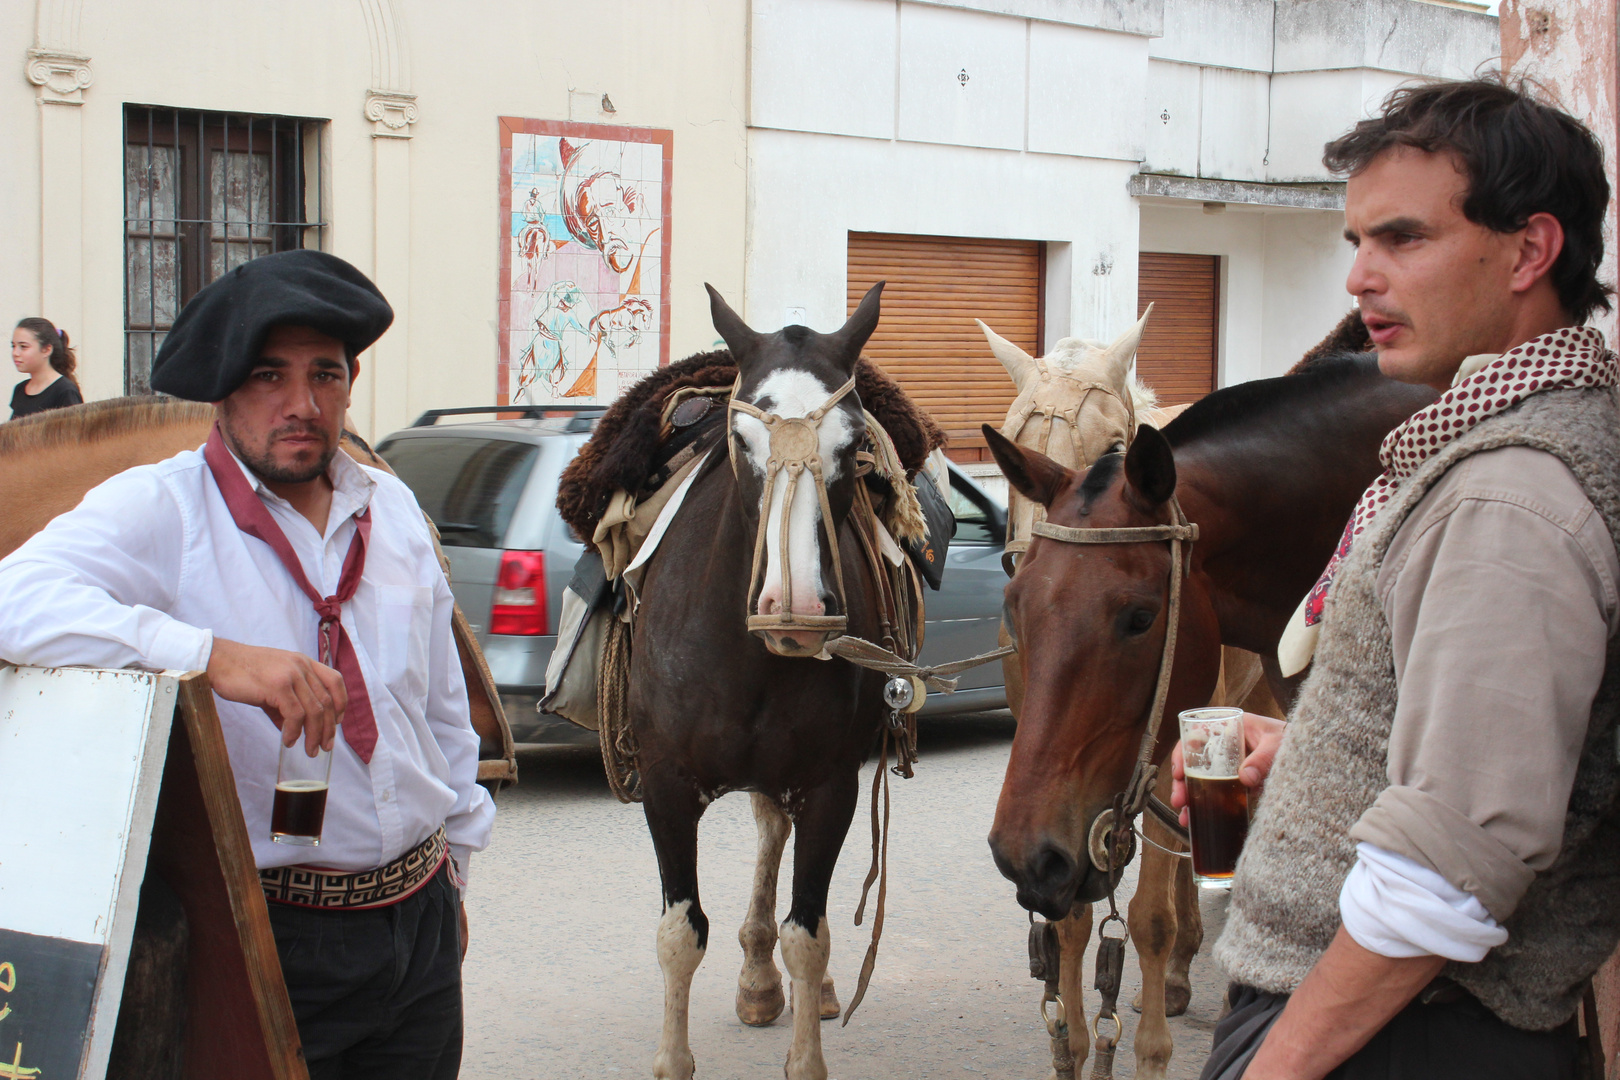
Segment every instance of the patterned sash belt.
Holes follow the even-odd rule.
[[[310,866],[288,866],[259,870],[259,876],[267,901],[321,909],[359,910],[387,906],[401,902],[428,882],[448,857],[449,847],[442,825],[431,837],[399,858],[377,869],[348,873]]]

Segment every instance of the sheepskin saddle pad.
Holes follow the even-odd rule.
[[[650,494],[668,479],[670,461],[690,459],[692,448],[699,452],[724,440],[727,395],[695,391],[729,391],[738,373],[729,349],[697,354],[653,372],[623,394],[599,420],[593,434],[561,476],[557,504],[562,517],[578,537],[591,539],[616,490]],[[945,444],[945,435],[934,420],[905,395],[901,388],[875,364],[863,357],[856,366],[856,391],[862,407],[882,425],[909,480],[921,469],[929,453]],[[670,398],[687,390],[669,418],[664,415]]]

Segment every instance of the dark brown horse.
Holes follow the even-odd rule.
[[[1279,678],[1274,653],[1285,624],[1328,560],[1357,498],[1379,470],[1377,448],[1388,430],[1433,399],[1433,391],[1387,380],[1369,353],[1319,358],[1288,376],[1225,388],[1201,400],[1162,431],[1142,427],[1126,453],[1105,456],[1080,474],[984,429],[997,462],[1014,487],[1047,508],[1048,523],[1085,529],[1169,524],[1171,495],[1200,530],[1183,590],[1174,667],[1154,760],[1162,762],[1173,744],[1176,713],[1208,702],[1216,683],[1223,644],[1259,653],[1278,701],[1290,702],[1293,687]],[[1166,634],[1170,556],[1167,542],[1079,545],[1037,536],[1006,593],[1005,619],[1019,646],[1027,690],[989,843],[998,868],[1015,883],[1020,904],[1054,919],[1106,895],[1106,876],[1092,865],[1086,840],[1093,821],[1125,787],[1146,725]],[[1138,950],[1168,949],[1176,936],[1175,913],[1163,905],[1140,914],[1133,904],[1129,927]],[[1160,1076],[1169,1056],[1168,1037],[1152,1072]]]
[[[730,791],[751,791],[761,832],[761,869],[742,939],[746,953],[737,1010],[747,1023],[769,1023],[783,1008],[780,976],[771,959],[776,939],[774,854],[779,857],[791,826],[796,830],[791,902],[780,932],[782,954],[794,987],[793,1043],[785,1066],[789,1080],[825,1080],[819,1028],[830,943],[826,913],[829,883],[857,803],[859,768],[873,746],[882,718],[882,678],[837,659],[814,659],[839,618],[847,620],[847,632],[872,640],[878,631],[875,585],[850,522],[864,417],[850,383],[861,348],[878,323],[880,286],[873,288],[840,331],[826,336],[795,325],[769,335],[754,332],[711,290],[713,322],[735,357],[740,376],[734,399],[763,413],[733,408],[728,453],[718,447],[698,473],[643,580],[635,623],[629,702],[631,731],[636,735],[645,813],[659,862],[665,906],[656,941],[666,984],[664,1023],[654,1076],[686,1080],[694,1074],[686,1027],[690,982],[708,944],[709,923],[700,905],[697,870],[697,824],[709,802]],[[803,458],[818,452],[827,497],[823,502],[808,468],[789,486],[785,470],[767,487],[770,462]],[[751,575],[759,530],[764,530],[757,575]]]

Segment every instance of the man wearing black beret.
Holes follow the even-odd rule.
[[[460,902],[471,853],[488,843],[495,806],[476,780],[478,746],[451,629],[453,601],[416,499],[396,477],[360,465],[337,450],[360,355],[389,327],[394,312],[365,275],[335,256],[304,249],[251,260],[205,288],[182,311],[152,367],[153,388],[216,406],[216,424],[205,446],[109,479],[0,563],[0,654],[20,663],[208,670],[311,1078],[453,1078],[459,1070],[462,1031]],[[272,841],[271,815],[279,752],[302,739],[305,752],[329,749],[333,761],[318,854]]]

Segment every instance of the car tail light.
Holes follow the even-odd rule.
[[[500,635],[541,635],[549,632],[545,580],[544,552],[508,550],[503,552],[495,589],[489,627],[489,633]]]

